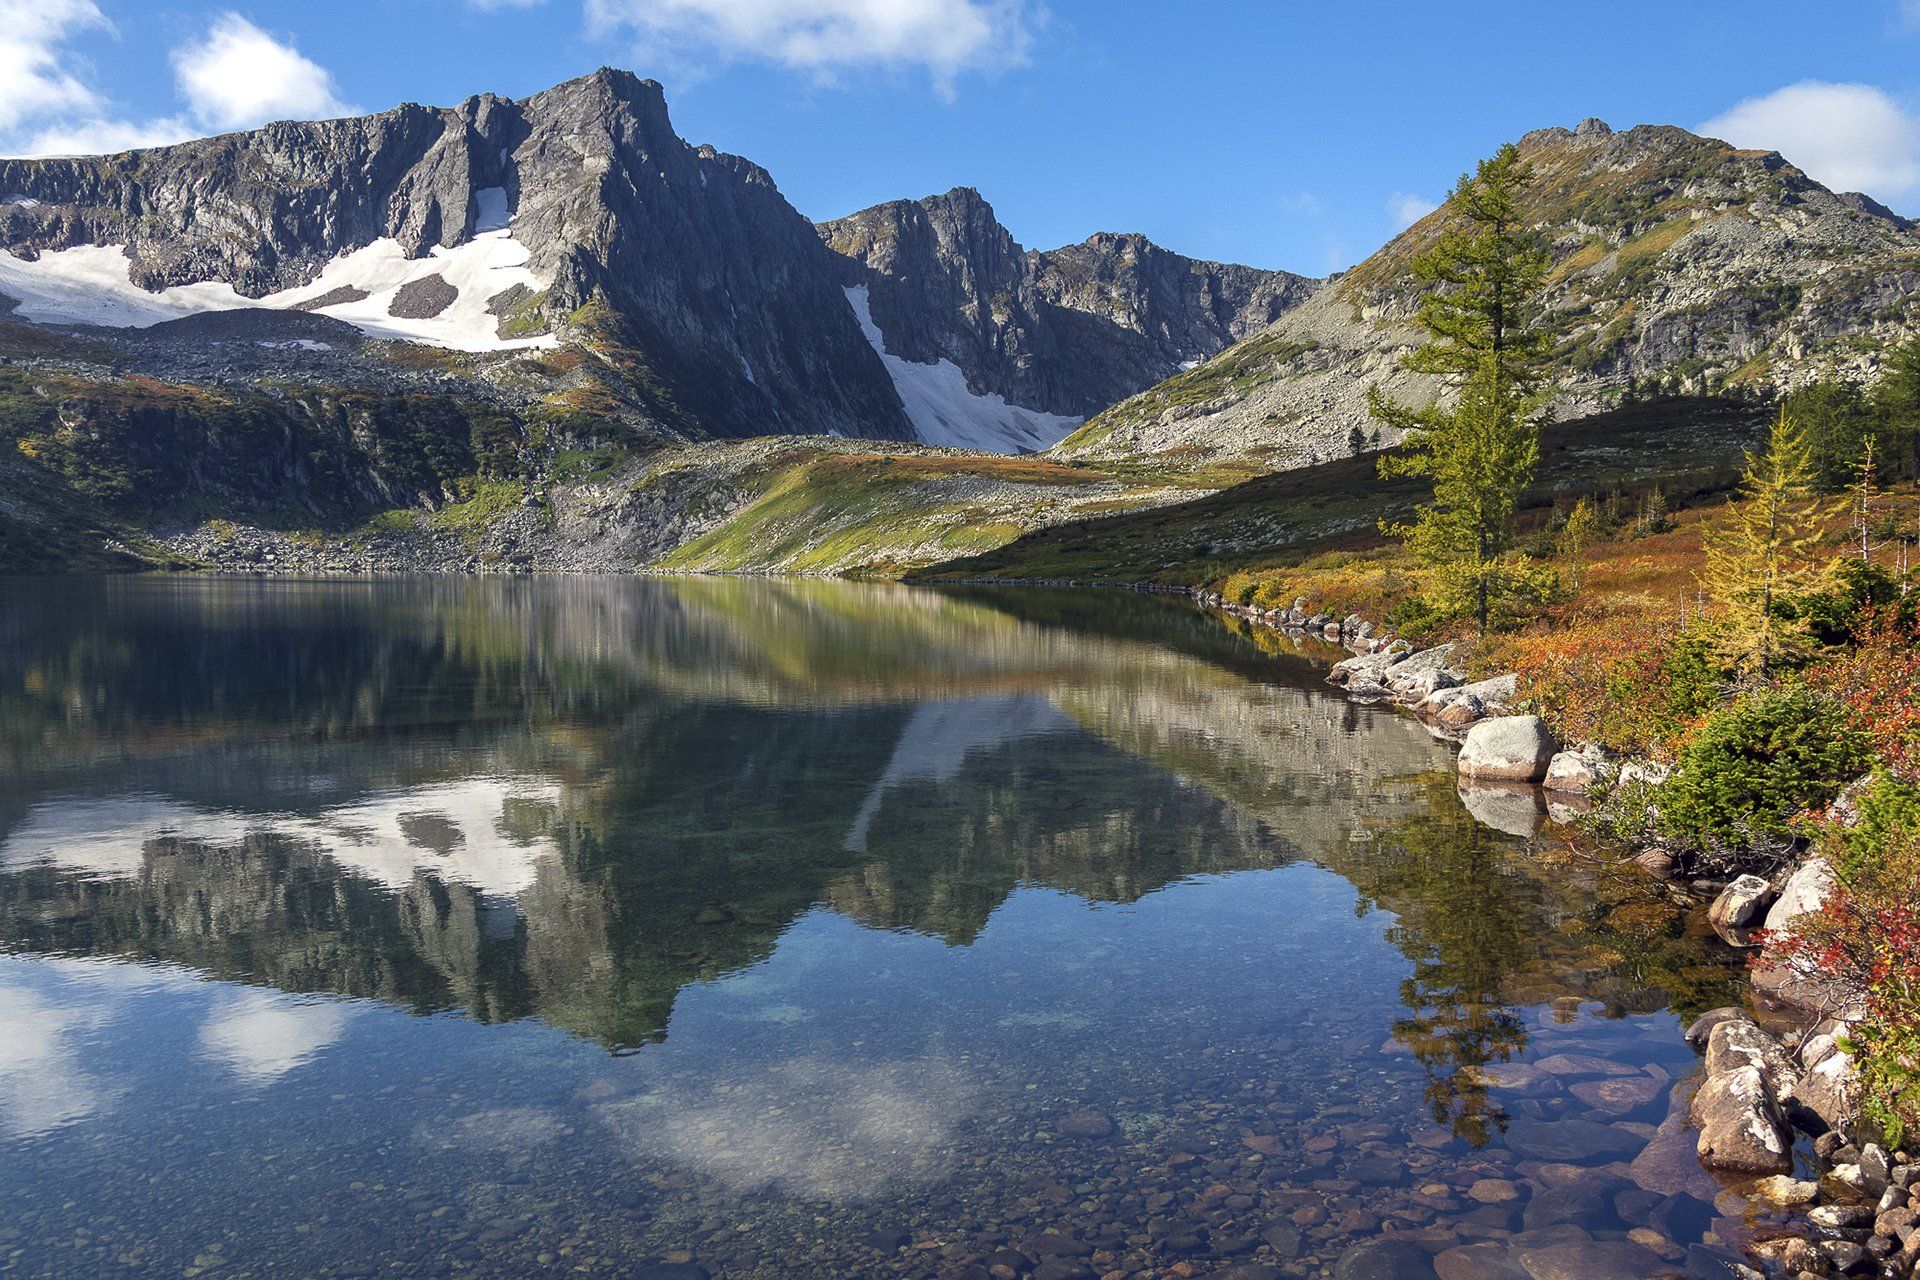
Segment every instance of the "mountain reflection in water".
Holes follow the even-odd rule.
[[[1738,972],[1669,907],[1482,826],[1461,806],[1446,748],[1404,718],[1329,695],[1311,663],[1176,603],[1118,593],[923,590],[842,582],[422,579],[379,582],[77,580],[0,583],[0,1025],[0,1191],[85,1185],[116,1194],[71,1135],[116,1122],[144,1140],[184,1143],[166,1166],[212,1205],[258,1213],[263,1204],[199,1165],[207,1150],[279,1150],[287,1127],[178,1136],[162,1096],[196,1109],[235,1096],[309,1124],[366,1088],[342,1133],[406,1132],[408,1154],[299,1163],[311,1195],[467,1161],[462,1208],[516,1221],[533,1201],[509,1190],[537,1161],[546,1198],[582,1195],[611,1166],[646,1170],[625,1248],[667,1248],[686,1223],[776,1198],[856,1204],[913,1194],[930,1222],[958,1176],[986,1212],[1001,1177],[1045,1180],[1049,1118],[1066,1070],[1125,1142],[1186,1150],[1230,1078],[1281,1064],[1314,1088],[1373,1090],[1388,1108],[1408,1063],[1417,1107],[1473,1148],[1501,1139],[1508,1117],[1485,1069],[1527,1054],[1544,1010],[1620,1023],[1726,1001]],[[252,1268],[335,1269],[328,1247],[275,1234],[243,1246]],[[721,1271],[801,1265],[765,1232]],[[409,1246],[447,1260],[495,1227]],[[172,1247],[165,1231],[126,1271],[171,1258]],[[993,1162],[994,1178],[955,1171],[965,1149]],[[454,1015],[411,1027],[389,1012]],[[1013,1115],[1019,1143],[982,1118]]]

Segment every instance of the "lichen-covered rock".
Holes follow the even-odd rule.
[[[1789,876],[1765,917],[1764,926],[1769,932],[1778,932],[1788,927],[1802,916],[1818,910],[1824,903],[1834,884],[1831,868],[1825,859],[1816,857],[1806,860]]]
[[[1460,772],[1467,777],[1479,781],[1537,782],[1543,778],[1558,746],[1545,722],[1534,716],[1507,716],[1480,721],[1469,730],[1459,761]]]
[[[1461,684],[1457,676],[1448,677],[1442,685],[1435,682],[1440,672],[1445,671],[1454,646],[1448,643],[1411,653],[1395,663],[1383,674],[1383,681],[1398,694],[1417,700],[1433,692],[1437,688]]]
[[[1591,748],[1577,748],[1556,753],[1550,762],[1542,785],[1548,790],[1569,795],[1584,796],[1612,779],[1618,770],[1596,750]]]
[[[1792,1162],[1789,1131],[1777,1101],[1759,1067],[1746,1066],[1709,1078],[1695,1095],[1690,1112],[1700,1132],[1696,1148],[1702,1163],[1714,1168],[1756,1174],[1776,1174],[1791,1171]]]
[[[1434,716],[1435,723],[1451,733],[1464,734],[1475,724],[1486,718],[1487,708],[1477,697],[1468,694],[1448,701]]]
[[[1340,685],[1362,684],[1372,686],[1381,686],[1386,670],[1400,660],[1403,655],[1390,648],[1373,653],[1358,655],[1335,664],[1327,675],[1330,682]]]
[[[1515,700],[1517,692],[1517,675],[1509,673],[1462,685],[1460,690],[1465,694],[1479,699],[1489,710],[1489,714],[1506,714]]]
[[[1736,1021],[1752,1021],[1745,1010],[1731,1006],[1713,1009],[1701,1014],[1686,1028],[1684,1035],[1687,1041],[1697,1049],[1705,1049],[1714,1030],[1724,1023]]]
[[[1848,1127],[1859,1115],[1860,1087],[1856,1065],[1842,1044],[1848,1024],[1831,1019],[1817,1027],[1800,1045],[1801,1075],[1782,1100],[1786,1105],[1816,1117],[1831,1130],[1839,1130]]]
[[[1727,1074],[1745,1067],[1752,1067],[1761,1073],[1770,1092],[1776,1097],[1782,1096],[1793,1087],[1800,1075],[1797,1065],[1779,1040],[1750,1020],[1732,1019],[1720,1023],[1712,1028],[1706,1043],[1705,1068],[1709,1078]]]

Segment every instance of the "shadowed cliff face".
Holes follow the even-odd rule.
[[[1045,252],[1021,249],[976,191],[963,187],[942,195],[883,204],[819,226],[824,242],[851,261],[846,281],[868,287],[872,313],[890,352],[920,363],[949,359],[965,373],[969,388],[1052,414],[1085,415],[1098,411],[1264,328],[1315,291],[1320,282],[1286,272],[1194,260],[1161,248],[1139,235],[1098,234],[1079,244]]]
[[[663,1037],[682,989],[765,961],[793,923],[824,907],[876,930],[907,930],[970,947],[1018,889],[1043,886],[1088,903],[1135,903],[1181,881],[1309,861],[1331,868],[1402,917],[1407,954],[1468,977],[1475,1006],[1574,993],[1638,1008],[1690,952],[1671,912],[1612,926],[1591,885],[1527,865],[1513,841],[1477,832],[1452,793],[1445,749],[1411,722],[1321,693],[1312,666],[1267,655],[1182,605],[1121,594],[952,593],[841,584],[698,581],[77,581],[7,589],[0,634],[0,945],[26,951],[165,961],[212,976],[505,1021],[534,1017],[620,1049]],[[1544,940],[1549,920],[1593,918],[1577,947]],[[1499,929],[1465,923],[1493,910]]]

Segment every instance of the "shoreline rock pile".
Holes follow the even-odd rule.
[[[1744,1011],[1727,1007],[1701,1016],[1687,1031],[1688,1040],[1705,1053],[1705,1080],[1691,1102],[1691,1118],[1699,1130],[1698,1151],[1702,1165],[1728,1173],[1754,1175],[1749,1197],[1780,1207],[1806,1210],[1807,1233],[1766,1242],[1759,1247],[1792,1277],[1875,1276],[1908,1280],[1920,1263],[1920,1210],[1913,1198],[1920,1171],[1907,1151],[1888,1152],[1878,1144],[1849,1136],[1858,1112],[1857,1082],[1843,1044],[1848,1023],[1841,1019],[1825,1019],[1804,1036],[1780,1039],[1752,1021]],[[1812,1177],[1796,1176],[1795,1131],[1812,1136]]]
[[[1802,1033],[1777,1038],[1742,1009],[1719,1009],[1700,1017],[1686,1036],[1704,1054],[1704,1078],[1680,1117],[1696,1130],[1700,1165],[1751,1182],[1748,1199],[1805,1213],[1805,1233],[1765,1242],[1758,1250],[1791,1280],[1825,1280],[1853,1276],[1911,1280],[1920,1272],[1920,1166],[1908,1151],[1890,1152],[1861,1136],[1859,1073],[1845,1047],[1848,1030],[1860,1014],[1855,995],[1801,963],[1762,950],[1753,965],[1752,989],[1762,1001],[1813,1021]],[[1539,808],[1577,807],[1592,793],[1624,783],[1661,784],[1668,771],[1650,762],[1621,760],[1594,744],[1561,745],[1539,717],[1516,713],[1516,677],[1510,674],[1473,682],[1451,664],[1452,644],[1420,649],[1353,616],[1343,619],[1309,611],[1301,599],[1291,609],[1259,611],[1196,592],[1201,603],[1293,634],[1346,644],[1356,655],[1334,665],[1328,678],[1358,701],[1392,703],[1416,714],[1435,733],[1462,742],[1458,763],[1463,801],[1481,822],[1523,837],[1536,833]],[[1834,885],[1831,867],[1817,857],[1789,863],[1770,876],[1750,874],[1694,886],[1715,894],[1706,916],[1713,930],[1732,947],[1754,947],[1820,906]],[[1648,847],[1633,861],[1656,878],[1674,879],[1677,861],[1670,852]],[[1812,1137],[1813,1178],[1808,1177],[1799,1133]]]

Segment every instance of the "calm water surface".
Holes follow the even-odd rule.
[[[1458,795],[1447,749],[1406,718],[1333,697],[1311,663],[1170,602],[1113,593],[945,593],[855,584],[613,580],[308,582],[144,579],[0,582],[0,1274],[39,1276],[985,1276],[997,1265],[1055,1280],[1096,1275],[1322,1276],[1352,1243],[1393,1234],[1429,1253],[1476,1243],[1512,1262],[1539,1236],[1668,1253],[1735,1234],[1740,1207],[1690,1165],[1691,1136],[1658,1129],[1692,1064],[1680,1019],[1736,996],[1737,967],[1672,908],[1530,839],[1532,798]]]

